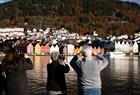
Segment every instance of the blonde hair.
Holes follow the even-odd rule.
[[[56,57],[58,60],[59,52],[58,51],[55,51],[51,52],[51,60],[56,60]]]
[[[92,50],[92,46],[88,45],[84,45],[82,48],[82,55],[85,56],[86,56],[86,51],[88,48]]]

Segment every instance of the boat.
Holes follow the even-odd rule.
[[[126,55],[124,52],[116,51],[112,52],[108,52],[110,53],[110,58],[123,57]]]

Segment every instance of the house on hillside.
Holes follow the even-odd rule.
[[[40,55],[41,53],[41,47],[39,43],[38,42],[35,46],[34,54],[35,52],[35,54]]]
[[[50,48],[48,44],[44,44],[46,45],[42,45],[41,48],[41,54],[49,54],[50,52]]]
[[[138,53],[140,51],[138,49],[139,47],[137,42],[134,42],[133,47],[133,53]]]
[[[78,53],[79,49],[78,47],[75,47],[73,51],[73,55],[74,55]]]
[[[27,46],[27,54],[31,55],[34,54],[34,45],[33,47],[32,43],[29,43]]]
[[[51,54],[54,50],[55,48],[52,44],[50,48],[50,52]]]
[[[72,55],[74,52],[74,45],[70,44],[67,45],[68,53],[68,54]]]
[[[64,46],[63,50],[63,54],[68,54],[68,50],[67,46]]]

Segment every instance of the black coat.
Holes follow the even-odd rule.
[[[7,87],[6,86],[6,79],[4,75],[5,74],[1,74],[3,73],[2,66],[0,63],[0,95],[2,95],[2,90],[6,91]]]
[[[6,92],[6,79],[1,73],[0,75],[0,95],[2,95],[2,90],[5,90]]]
[[[7,75],[6,79],[7,85],[7,91],[8,95],[29,95],[28,85],[27,81],[26,70],[31,70],[33,67],[32,61],[28,58],[29,59],[24,59],[19,61],[19,64],[21,64],[21,68],[15,72],[11,73],[7,73],[6,71],[6,77]]]
[[[51,62],[53,63],[47,65],[48,76],[47,83],[47,90],[50,91],[66,91],[66,86],[65,77],[65,73],[68,73],[70,69],[68,65],[67,64],[63,65],[58,63],[60,62],[56,61]]]

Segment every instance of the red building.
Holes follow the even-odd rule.
[[[41,54],[49,54],[50,52],[50,48],[48,44],[44,44],[46,45],[42,45],[41,48]]]

